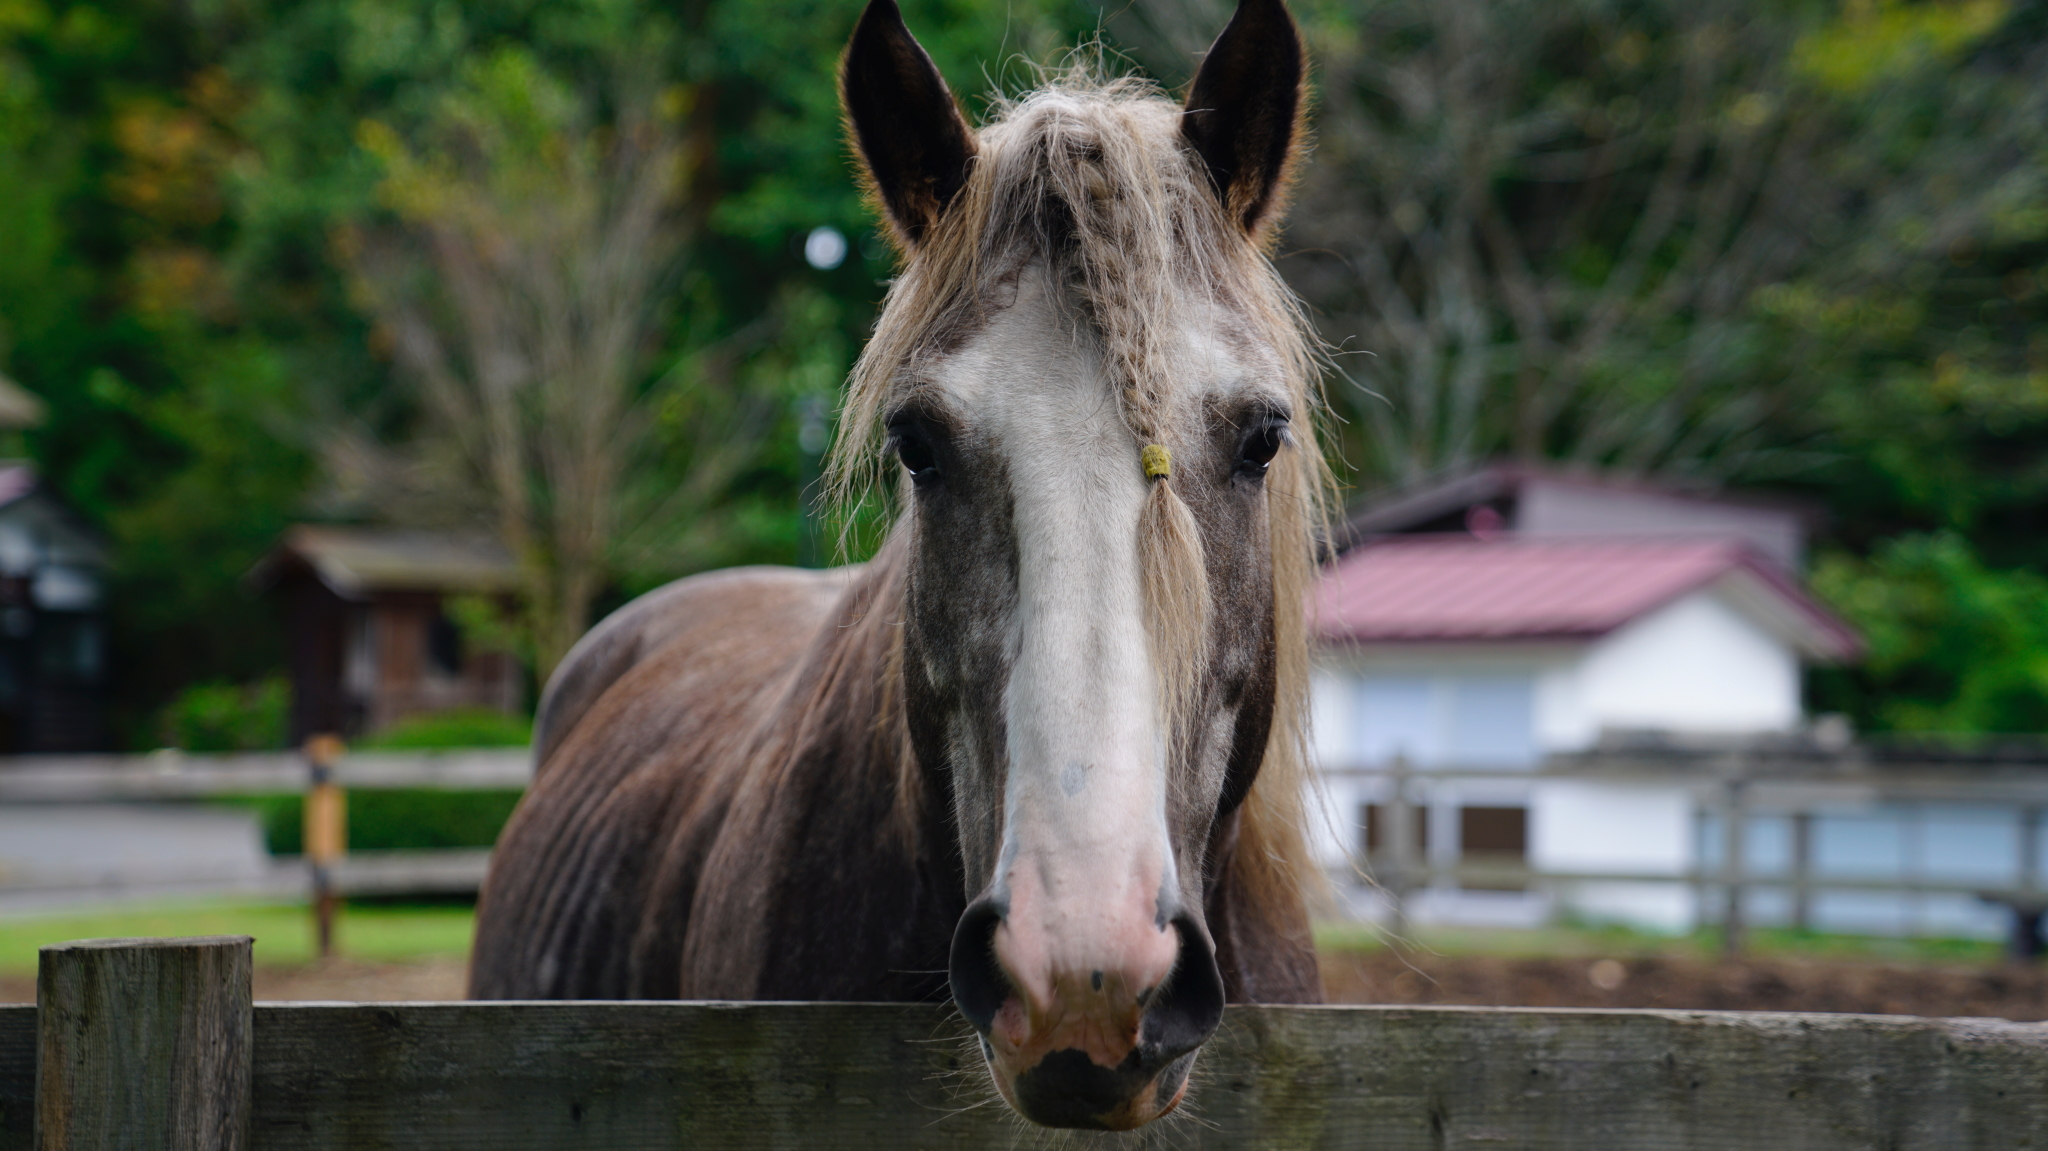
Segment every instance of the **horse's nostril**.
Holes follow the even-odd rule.
[[[1224,990],[1214,954],[1205,932],[1190,916],[1182,915],[1172,920],[1179,937],[1180,951],[1172,974],[1167,981],[1139,998],[1146,1007],[1140,1027],[1140,1044],[1146,1062],[1154,1066],[1167,1063],[1201,1046],[1220,1024],[1224,1003]]]
[[[993,900],[983,899],[971,904],[957,924],[950,950],[949,977],[955,1003],[976,1030],[986,1036],[992,1026],[995,1014],[1012,992],[1009,981],[998,963],[994,948],[994,935],[1003,918],[1003,908]]]

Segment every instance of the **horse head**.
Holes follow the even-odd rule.
[[[912,749],[951,807],[969,903],[951,945],[950,985],[1002,1095],[1023,1116],[1049,1126],[1130,1129],[1171,1111],[1183,1099],[1195,1053],[1218,1026],[1228,993],[1211,924],[1214,874],[1248,819],[1297,820],[1299,778],[1272,766],[1296,756],[1305,653],[1300,614],[1323,471],[1312,437],[1313,345],[1267,257],[1298,138],[1304,63],[1297,31],[1280,0],[1245,0],[1208,54],[1183,106],[1136,82],[1073,74],[999,108],[976,132],[890,0],[872,0],[843,59],[842,91],[852,135],[904,262],[850,387],[835,463],[842,481],[891,456],[899,464],[907,546],[901,672]]]

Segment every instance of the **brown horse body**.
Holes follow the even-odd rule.
[[[899,670],[903,550],[899,540],[869,564],[827,572],[746,568],[685,579],[643,596],[597,626],[562,665],[542,703],[534,744],[540,772],[501,839],[480,910],[469,992],[474,999],[705,999],[944,1000],[948,947],[967,901],[947,781],[919,769],[905,737]],[[1228,997],[1237,1002],[1314,1002],[1321,996],[1304,913],[1246,889],[1238,868],[1238,813],[1213,829],[1207,915]]]
[[[842,94],[868,177],[906,262],[849,384],[832,466],[836,493],[850,499],[894,457],[899,519],[875,560],[841,572],[740,571],[687,579],[634,602],[586,636],[554,676],[538,718],[536,783],[504,833],[480,903],[470,993],[481,998],[602,997],[940,999],[950,990],[1004,1099],[1028,1119],[1054,1126],[1132,1129],[1175,1109],[1227,1000],[1305,1001],[1320,993],[1301,888],[1311,871],[1301,834],[1307,691],[1304,601],[1327,472],[1315,444],[1315,356],[1299,310],[1267,258],[1298,134],[1304,59],[1281,0],[1243,0],[1180,105],[1140,82],[1064,75],[972,130],[891,0],[870,0],[842,65]]]

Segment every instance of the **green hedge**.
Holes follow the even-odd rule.
[[[525,746],[531,742],[532,721],[529,717],[482,709],[460,709],[417,716],[401,721],[382,731],[362,738],[352,744],[357,749],[395,750],[400,749],[433,750]]]
[[[395,789],[391,790],[352,790],[347,793],[348,843],[351,850],[425,849],[491,847],[523,793],[517,790],[445,791],[426,789]],[[227,801],[259,812],[269,851],[275,855],[294,855],[303,851],[303,797],[295,794],[238,797]]]
[[[410,850],[492,847],[523,792],[519,790],[445,791],[430,789],[363,789],[347,793],[348,845],[351,850]],[[532,719],[484,710],[459,710],[415,717],[353,744],[363,750],[435,750],[523,746],[530,742]],[[303,852],[303,797],[297,793],[232,797],[225,802],[258,811],[269,851],[276,856]]]

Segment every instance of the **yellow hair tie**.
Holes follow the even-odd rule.
[[[1141,451],[1140,460],[1144,475],[1149,479],[1169,477],[1171,462],[1171,454],[1165,446],[1156,443],[1145,445]]]

